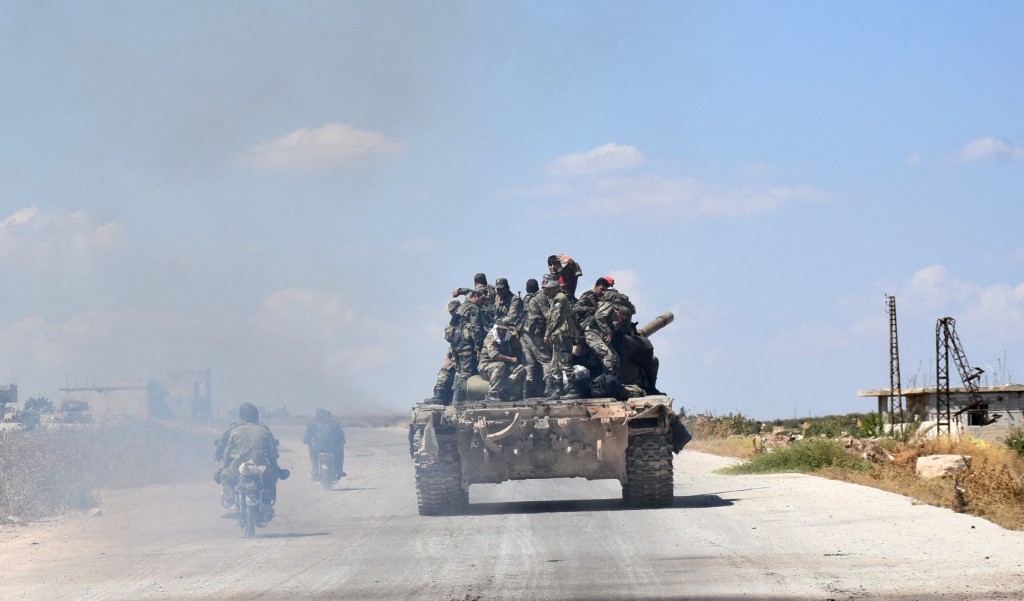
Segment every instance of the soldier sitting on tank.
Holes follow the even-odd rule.
[[[264,488],[264,500],[272,507],[276,500],[276,489],[277,481],[287,479],[291,471],[278,467],[278,443],[267,426],[259,422],[259,410],[250,403],[242,403],[239,408],[239,416],[241,423],[230,430],[222,453],[223,461],[222,467],[215,475],[215,480],[222,485],[222,502],[229,509],[225,517],[234,518],[237,513],[234,490],[239,478],[239,468],[245,461],[253,461],[259,465],[268,466],[262,477]]]
[[[522,399],[522,382],[525,376],[525,369],[522,364],[522,350],[512,327],[507,318],[499,318],[488,333],[482,345],[479,367],[479,374],[489,382],[488,390],[485,396],[484,401],[518,400]]]
[[[628,328],[631,324],[630,320],[632,313],[628,307],[610,302],[600,302],[594,314],[583,323],[584,337],[587,345],[600,359],[604,373],[619,375],[620,357],[613,343],[614,339]]]
[[[320,478],[318,466],[320,453],[331,453],[334,457],[334,469],[336,477],[341,478],[348,474],[343,471],[345,436],[344,431],[332,416],[330,412],[324,409],[317,409],[313,420],[307,427],[303,441],[308,447],[313,480],[317,482]]]

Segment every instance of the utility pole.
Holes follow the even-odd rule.
[[[1000,415],[989,416],[987,405],[982,404],[982,398],[979,391],[979,379],[985,370],[975,367],[971,367],[961,345],[955,329],[955,321],[951,316],[938,319],[936,327],[936,399],[937,419],[936,434],[951,436],[952,417],[956,417],[958,422],[962,413],[968,412],[979,425],[988,425],[995,421]],[[949,360],[951,353],[962,382],[968,393],[968,404],[954,414],[951,413],[950,367]]]
[[[886,295],[887,304],[890,326],[890,392],[888,408],[888,419],[891,429],[891,433],[895,436],[895,429],[897,410],[903,439],[906,440],[907,433],[904,409],[904,401],[902,393],[899,360],[896,302],[895,296]]]

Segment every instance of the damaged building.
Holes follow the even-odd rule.
[[[974,438],[991,442],[1002,442],[1013,429],[1024,427],[1024,385],[1011,384],[1002,386],[980,387],[974,392],[965,387],[949,389],[949,403],[950,413],[955,416],[961,438]],[[905,422],[920,420],[923,427],[938,423],[939,417],[938,403],[939,391],[936,387],[903,389]],[[888,415],[891,392],[889,388],[858,392],[859,397],[877,397],[879,415]],[[971,394],[977,394],[981,401],[970,407],[969,400]]]

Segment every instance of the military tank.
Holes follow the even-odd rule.
[[[464,512],[468,503],[468,487],[476,483],[499,483],[510,480],[582,477],[590,480],[617,479],[621,483],[624,502],[630,508],[669,507],[673,501],[673,457],[690,438],[672,408],[673,399],[663,394],[644,394],[627,398],[599,397],[556,400],[532,398],[517,401],[487,402],[482,399],[486,386],[481,379],[475,384],[470,380],[468,400],[458,405],[443,405],[424,400],[413,408],[409,435],[411,455],[414,461],[419,514],[424,515],[449,515]],[[647,337],[672,322],[672,313],[665,313],[632,334],[644,340],[632,342],[640,347],[651,348]]]

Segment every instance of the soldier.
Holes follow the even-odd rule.
[[[530,279],[527,283],[528,299],[525,304],[525,315],[522,325],[520,340],[523,348],[525,361],[524,398],[536,396],[543,392],[542,385],[550,377],[551,346],[544,339],[547,323],[547,314],[550,307],[550,300],[545,294],[539,293],[536,279]]]
[[[615,280],[613,276],[609,275],[605,275],[598,279],[608,282],[603,294],[601,300],[605,302],[609,302],[626,307],[632,314],[636,315],[636,308],[630,300],[628,296],[615,289]]]
[[[482,324],[483,319],[481,308],[485,301],[484,295],[477,289],[466,292],[466,299],[456,311],[456,317],[458,321],[455,325],[451,346],[451,352],[456,364],[457,371],[453,385],[452,404],[458,404],[465,401],[467,392],[466,387],[467,381],[477,370],[477,362],[486,331]]]
[[[577,300],[575,295],[577,288],[578,280],[583,274],[581,267],[568,255],[562,254],[560,255],[551,255],[547,258],[548,270],[549,274],[545,275],[545,280],[549,280],[549,276],[556,278],[568,298],[573,302]]]
[[[222,485],[222,501],[229,510],[225,517],[234,518],[237,512],[234,491],[239,475],[239,466],[246,461],[251,460],[268,467],[263,476],[265,501],[272,507],[276,500],[276,485],[278,479],[284,480],[289,477],[291,471],[278,467],[278,456],[277,441],[267,426],[259,422],[259,410],[250,403],[242,403],[239,408],[239,417],[242,423],[230,430],[223,451],[223,466],[215,475],[215,479]]]
[[[606,289],[611,286],[603,276],[602,278],[598,278],[593,288],[583,293],[573,305],[573,311],[578,323],[582,326],[594,315]]]
[[[466,293],[474,289],[480,291],[485,297],[483,304],[480,305],[485,331],[493,325],[495,317],[495,303],[497,294],[494,286],[488,285],[485,273],[477,273],[474,277],[474,288],[458,288],[452,291],[452,297],[468,294]]]
[[[308,447],[313,480],[317,482],[320,478],[319,469],[319,453],[333,453],[335,474],[339,479],[347,474],[343,471],[345,436],[343,429],[333,418],[330,412],[324,409],[317,409],[313,420],[307,427],[303,440]]]
[[[511,324],[507,318],[499,318],[484,340],[480,357],[479,374],[490,382],[484,401],[519,400],[522,396],[522,384],[525,373],[520,356],[522,352]]]
[[[451,349],[451,344],[458,319],[455,313],[460,305],[459,301],[454,299],[448,302],[448,311],[450,315],[449,325],[445,327],[444,338],[449,344],[449,349],[439,371],[430,401],[439,404],[450,404],[452,395],[452,388],[456,372],[456,362]]]
[[[609,302],[601,302],[593,315],[588,318],[584,325],[584,337],[588,346],[600,359],[606,373],[617,375],[620,363],[620,356],[612,344],[616,334],[631,325],[630,319],[633,315],[627,307]]]
[[[556,281],[550,281],[543,285],[544,294],[552,301],[547,316],[545,341],[550,343],[552,348],[549,373],[546,377],[544,395],[551,399],[574,399],[580,397],[575,389],[572,359],[572,349],[579,334],[578,327],[568,298]]]
[[[506,278],[498,278],[495,283],[496,296],[495,299],[495,319],[503,318],[507,319],[510,327],[518,331],[524,317],[524,301],[520,296],[512,294],[508,282]]]

